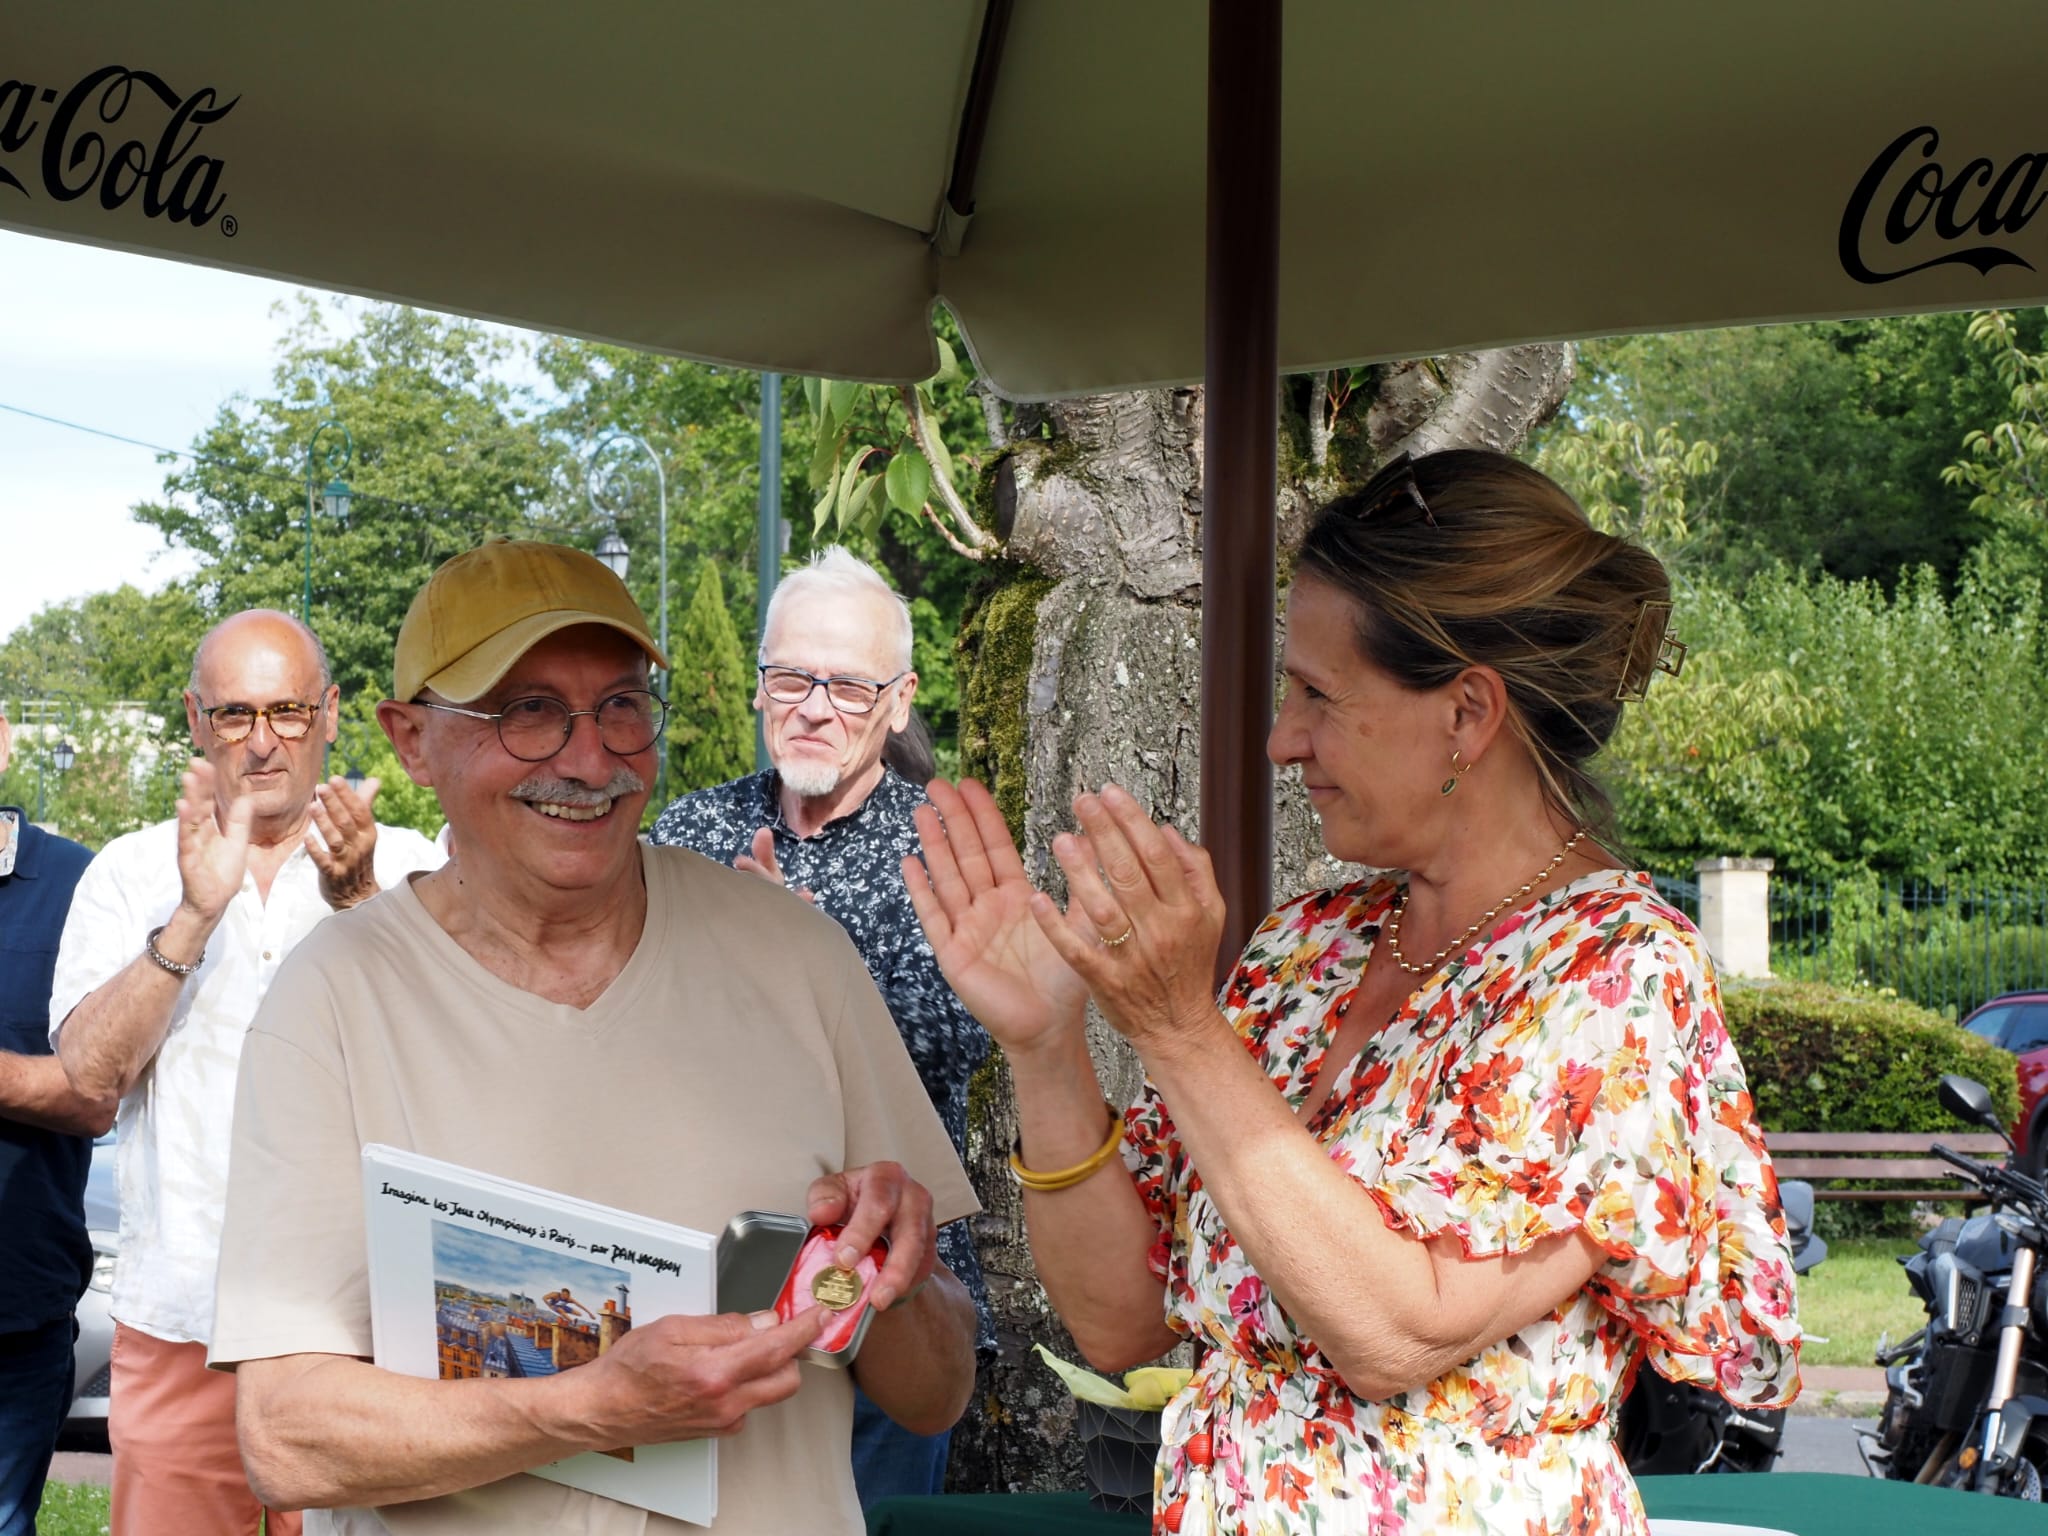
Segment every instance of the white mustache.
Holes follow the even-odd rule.
[[[645,781],[629,768],[618,768],[601,789],[578,781],[537,774],[522,782],[510,792],[512,799],[586,808],[600,808],[618,799],[645,791]]]

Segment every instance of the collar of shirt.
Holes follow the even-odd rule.
[[[876,814],[876,808],[890,809],[900,803],[913,807],[918,801],[917,789],[886,765],[876,786],[854,809],[828,822],[809,837],[797,840],[811,842],[855,832]],[[778,770],[771,768],[753,776],[758,786],[764,821],[776,834],[798,838],[785,819],[780,798],[781,784]]]

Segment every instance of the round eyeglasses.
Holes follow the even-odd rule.
[[[318,704],[289,701],[265,707],[236,703],[199,708],[198,712],[207,720],[216,737],[226,743],[238,743],[250,735],[259,719],[267,720],[273,736],[286,741],[304,738],[310,731],[319,713]]]
[[[594,717],[602,746],[617,756],[630,756],[648,749],[662,733],[668,704],[652,691],[635,689],[623,691],[605,698],[594,709],[573,710],[559,699],[538,696],[513,699],[497,712],[483,712],[416,698],[413,702],[430,709],[495,723],[499,740],[509,754],[525,762],[541,762],[556,756],[568,743],[578,715]]]
[[[830,703],[841,712],[850,715],[863,715],[875,709],[882,692],[908,674],[904,671],[884,681],[851,676],[818,676],[799,668],[763,664],[758,667],[764,693],[773,702],[788,705],[803,704],[818,687],[823,687]]]

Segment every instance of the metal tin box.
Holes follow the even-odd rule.
[[[716,1306],[718,1311],[751,1313],[773,1310],[811,1228],[802,1216],[751,1210],[734,1215],[719,1239],[716,1251]]]
[[[717,1306],[721,1312],[757,1312],[771,1309],[785,1321],[812,1307],[827,1306],[836,1314],[802,1358],[821,1366],[838,1369],[850,1364],[864,1339],[873,1314],[864,1297],[886,1258],[888,1244],[884,1238],[849,1272],[838,1267],[832,1255],[844,1229],[838,1226],[813,1228],[801,1216],[748,1210],[731,1219],[717,1249]]]

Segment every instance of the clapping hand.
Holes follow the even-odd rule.
[[[177,825],[177,858],[182,890],[180,903],[204,923],[209,933],[240,890],[248,868],[253,809],[246,797],[238,797],[228,808],[224,824],[216,815],[216,769],[204,758],[194,758],[181,778],[181,794],[174,807]]]
[[[738,855],[734,861],[734,868],[761,876],[777,885],[786,887],[786,882],[775,856],[773,831],[765,826],[757,829],[752,840],[751,852]],[[797,888],[794,893],[806,901],[815,904],[815,895],[807,888]]]
[[[351,789],[346,780],[336,775],[317,787],[311,813],[318,835],[309,828],[304,845],[319,871],[321,896],[334,910],[344,910],[370,898],[380,890],[374,874],[374,850],[378,833],[372,807],[381,786],[378,778],[365,778],[361,793]]]
[[[1169,825],[1155,824],[1133,795],[1111,783],[1098,795],[1080,794],[1073,804],[1082,831],[1055,836],[1051,848],[1067,877],[1070,902],[1064,915],[1047,895],[1035,895],[1030,909],[1045,940],[1080,978],[1111,1025],[1141,1048],[1208,1027],[1217,1020],[1213,974],[1226,908],[1207,853]]]
[[[980,783],[968,778],[957,787],[938,779],[927,786],[931,803],[914,814],[924,858],[906,857],[901,866],[910,898],[945,978],[970,1011],[1007,1050],[1025,1049],[1080,1023],[1087,998],[1086,985],[1051,942],[1031,909],[1036,896],[995,800]],[[1072,915],[1076,944],[1093,942],[1084,913],[1076,906]]]

